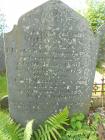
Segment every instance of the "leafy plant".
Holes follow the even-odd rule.
[[[105,0],[100,1],[98,0],[99,1],[93,0],[87,0],[87,8],[84,13],[84,15],[89,22],[90,25],[93,31],[96,32],[99,27],[103,24],[104,24],[105,18]]]
[[[71,120],[70,123],[71,123],[71,127],[76,130],[83,128],[82,127],[82,122],[83,122],[85,118],[84,114],[80,113],[78,114],[74,114],[74,115]]]
[[[7,114],[6,112],[0,112],[0,140],[99,140],[97,134],[97,129],[100,123],[105,125],[105,118],[101,118],[103,117],[99,115],[101,114],[95,113],[91,116],[91,114],[87,119],[84,114],[80,113],[78,113],[74,114],[72,118],[69,118],[69,112],[67,107],[62,111],[55,115],[53,115],[46,120],[43,125],[39,125],[39,128],[35,130],[34,131],[33,126],[34,120],[29,121],[26,126],[25,130],[15,123],[10,118]]]
[[[54,115],[48,118],[49,119],[45,121],[43,125],[40,125],[38,129],[34,132],[34,136],[35,140],[52,140],[53,137],[54,140],[58,140],[58,136],[60,139],[61,137],[59,130],[67,131],[66,130],[64,127],[64,125],[68,125],[68,121],[67,123],[68,119],[69,112],[67,108],[67,106],[64,110],[56,115]]]
[[[0,110],[0,140],[23,140],[23,129],[19,126],[21,125],[17,125],[17,124],[13,122],[14,121],[10,119],[9,114],[8,116],[6,112],[1,112]]]
[[[97,133],[97,127],[100,121],[100,119],[101,119],[99,114],[98,113],[93,115],[92,119],[92,123],[91,125],[87,123],[87,121],[84,115],[85,114],[79,113],[78,114],[74,114],[72,118],[70,120],[70,128],[67,129],[65,133],[63,131],[62,136],[62,140],[98,140]]]
[[[61,138],[60,132],[59,130],[67,131],[66,130],[64,127],[64,125],[68,125],[67,120],[68,122],[68,116],[69,112],[67,108],[67,107],[61,112],[59,112],[59,113],[48,118],[49,119],[45,121],[43,125],[40,125],[38,129],[33,133],[33,129],[32,128],[34,120],[31,120],[31,121],[27,123],[25,130],[15,123],[10,119],[9,115],[5,112],[0,112],[0,140],[52,140],[52,137],[55,140],[57,140],[58,137]]]
[[[30,140],[32,136],[33,131],[32,128],[34,120],[32,120],[28,122],[25,129],[24,134],[24,140]]]

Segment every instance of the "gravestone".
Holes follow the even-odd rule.
[[[99,41],[100,47],[99,48],[98,57],[98,61],[97,62],[100,67],[104,67],[105,69],[105,24],[101,26],[98,30],[97,34]]]
[[[17,26],[15,26],[13,30],[5,36],[6,48],[6,60],[8,80],[9,96],[9,108],[11,116],[18,122],[24,125],[29,120],[35,118],[38,124],[43,122],[49,115],[56,113],[67,105],[70,109],[70,113],[79,112],[87,113],[89,109],[90,100],[92,92],[92,88],[95,72],[96,59],[97,55],[98,46],[93,34],[90,30],[86,20],[76,12],[68,6],[61,1],[51,0],[38,7],[27,13],[20,18]]]
[[[4,48],[3,38],[1,34],[0,37],[0,73],[5,72],[5,61]]]

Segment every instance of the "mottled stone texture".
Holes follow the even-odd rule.
[[[0,37],[0,73],[5,72],[5,61],[4,48],[3,38],[1,34]]]
[[[87,113],[89,108],[90,99],[92,91],[92,86],[94,78],[96,61],[97,47],[95,39],[86,22],[84,18],[74,11],[69,7],[60,1],[53,1],[51,0],[21,17],[16,27],[14,27],[13,31],[6,35],[6,59],[8,79],[9,97],[9,105],[11,116],[17,121],[24,124],[30,119],[35,118],[39,124],[46,119],[50,115],[67,106],[70,108],[70,113],[78,112],[82,112]]]
[[[100,48],[99,46],[98,60],[98,65],[101,67],[105,67],[105,24],[101,26],[98,30],[97,35],[99,40]]]

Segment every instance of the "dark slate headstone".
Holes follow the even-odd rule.
[[[102,67],[104,67],[105,69],[105,24],[101,26],[98,30],[97,34],[99,41],[100,47],[99,48],[98,57],[98,61],[97,61],[99,66]]]
[[[4,48],[3,38],[1,34],[0,37],[0,73],[5,72],[5,61]]]
[[[95,39],[92,32],[91,32],[87,23],[83,17],[82,17],[68,6],[60,1],[55,1],[51,0],[37,8],[34,9],[21,17],[19,21],[17,26],[14,27],[13,31],[7,34],[5,38],[6,46],[6,61],[8,78],[9,98],[9,109],[12,117],[17,121],[24,125],[28,120],[35,118],[38,123],[42,123],[50,115],[57,112],[67,106],[70,108],[70,113],[79,112],[87,113],[89,109],[90,100],[92,92],[92,88],[95,72],[96,59],[98,47]]]

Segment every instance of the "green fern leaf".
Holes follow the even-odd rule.
[[[39,126],[43,136],[44,136],[44,139],[47,140],[47,135],[45,134],[45,130],[41,125]]]
[[[51,140],[50,134],[48,130],[48,127],[45,123],[45,130],[48,140]]]
[[[51,129],[50,132],[52,136],[54,139],[55,140],[57,140],[57,138],[55,134]]]
[[[40,140],[39,137],[38,133],[35,131],[34,134],[34,138],[35,136],[36,140]]]
[[[25,129],[24,134],[24,140],[31,140],[32,134],[33,132],[32,128],[34,121],[35,120],[32,120],[28,122]]]
[[[59,136],[60,139],[61,137],[61,136],[59,132],[59,130],[61,130],[66,131],[63,125],[68,125],[67,120],[68,122],[68,118],[69,112],[67,106],[63,111],[58,113],[59,114],[53,115],[46,120],[43,125],[40,125],[38,129],[34,132],[34,136],[35,140],[51,140],[53,138],[55,140],[57,140]]]
[[[52,129],[60,139],[61,137],[61,136],[59,132],[58,133],[57,129],[53,128]]]
[[[13,121],[6,112],[4,112],[0,111],[0,140],[23,140],[23,129],[18,125],[13,122]]]

